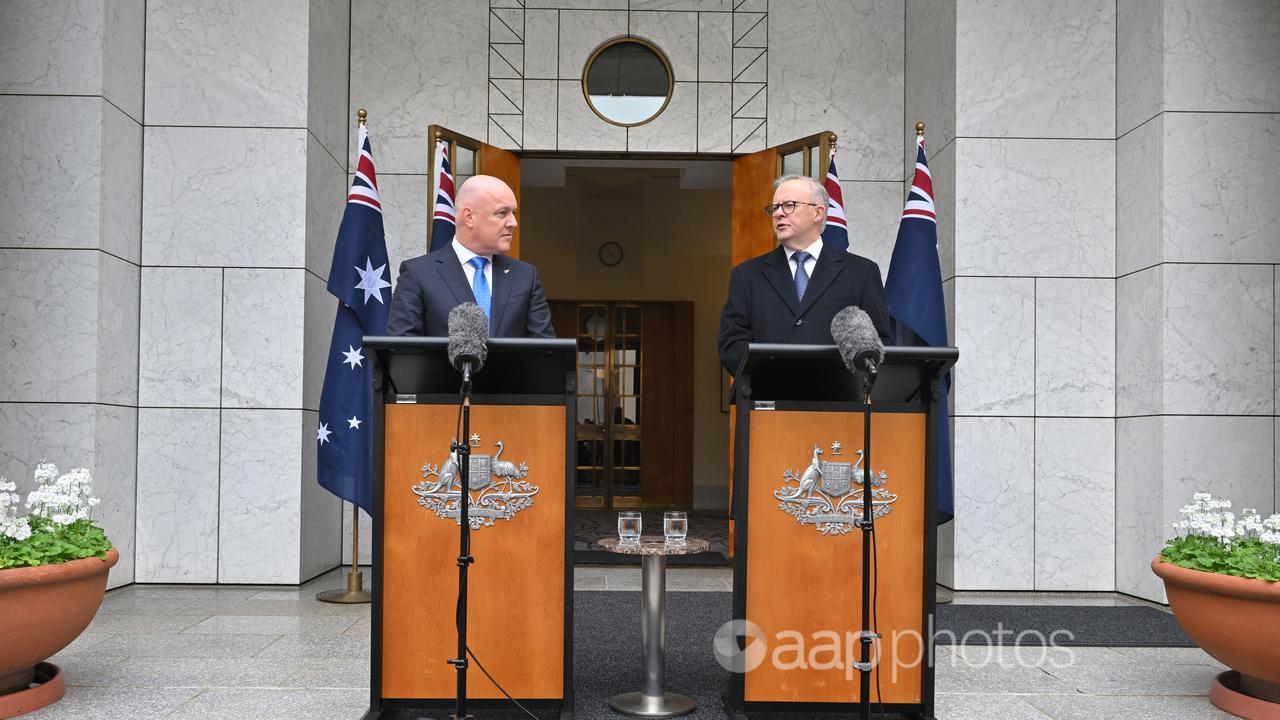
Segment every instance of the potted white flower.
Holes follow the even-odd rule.
[[[43,661],[71,643],[90,624],[104,597],[108,571],[120,558],[101,528],[92,522],[91,509],[99,503],[92,495],[92,477],[87,469],[76,469],[61,475],[52,463],[40,463],[34,472],[36,487],[29,493],[25,504],[29,514],[19,517],[16,484],[0,477],[0,639],[0,718],[12,717],[57,701],[63,695],[64,679],[59,668]]]
[[[1181,509],[1183,520],[1173,525],[1178,533],[1152,562],[1152,570],[1163,579],[1172,613],[1187,635],[1210,655],[1233,670],[1216,676],[1211,686],[1210,700],[1223,710],[1245,718],[1275,718],[1280,714],[1280,513],[1264,519],[1254,510],[1244,509],[1238,518],[1231,510],[1231,501],[1216,499],[1206,493],[1196,493],[1191,504]]]

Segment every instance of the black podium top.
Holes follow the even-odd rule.
[[[810,345],[751,343],[734,382],[735,399],[739,384],[749,388],[752,401],[860,401],[859,381],[844,365],[835,345]],[[925,396],[922,392],[933,378],[943,376],[957,362],[958,350],[952,347],[887,346],[872,397],[877,402],[908,402]]]
[[[570,339],[513,338],[492,338],[487,341],[488,356],[482,368],[473,375],[473,392],[478,395],[565,395],[573,392],[572,382],[576,366],[576,341]],[[382,391],[393,394],[458,394],[462,375],[450,364],[447,353],[448,339],[439,337],[364,336],[364,347],[373,352],[388,384]]]

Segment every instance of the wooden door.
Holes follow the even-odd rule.
[[[520,157],[515,153],[471,138],[438,125],[430,125],[429,130],[429,176],[433,180],[428,189],[428,218],[432,218],[435,193],[434,180],[436,171],[435,164],[435,152],[436,142],[442,140],[447,143],[449,151],[449,162],[453,172],[455,187],[460,186],[465,179],[479,173],[496,177],[507,183],[514,193],[518,204],[520,199]],[[518,225],[513,236],[509,256],[519,258],[520,231]],[[430,236],[432,223],[428,221],[426,247],[430,249]]]

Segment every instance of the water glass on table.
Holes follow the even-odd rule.
[[[664,538],[666,543],[670,545],[685,545],[688,528],[687,514],[683,511],[668,511],[664,513]]]
[[[635,545],[639,544],[642,526],[642,517],[640,511],[622,511],[618,513],[618,532],[620,544],[627,545]]]

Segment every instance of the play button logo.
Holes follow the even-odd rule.
[[[717,631],[713,639],[713,652],[718,663],[727,670],[734,673],[744,673],[755,669],[762,663],[767,654],[767,643],[764,632],[755,623],[745,620],[732,620],[723,624]]]

